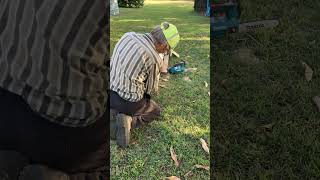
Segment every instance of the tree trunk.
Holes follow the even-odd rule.
[[[195,0],[194,5],[194,10],[197,12],[202,14],[206,12],[207,4],[207,0]]]

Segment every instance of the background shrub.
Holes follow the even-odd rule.
[[[144,4],[144,0],[119,0],[118,3],[119,3],[119,7],[132,8],[139,8],[143,6]]]

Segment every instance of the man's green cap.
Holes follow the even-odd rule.
[[[180,37],[177,29],[175,25],[168,23],[162,23],[161,26],[162,31],[171,49],[174,49],[176,47],[180,40]]]

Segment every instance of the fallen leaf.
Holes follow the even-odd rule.
[[[198,164],[194,166],[198,169],[203,169],[209,171],[210,167],[209,166],[199,165]]]
[[[178,177],[174,176],[169,176],[171,177],[166,177],[167,180],[182,180]]]
[[[272,123],[264,125],[261,127],[269,131],[272,130],[272,129],[275,124],[276,123]]]
[[[192,171],[187,172],[184,176],[185,178],[189,177],[193,175]]]
[[[311,45],[314,45],[316,42],[316,40],[314,40],[308,43]]]
[[[139,143],[135,140],[129,143],[133,145],[135,145]]]
[[[223,79],[221,82],[222,85],[226,85],[225,84],[227,80],[228,79]]]
[[[205,86],[207,89],[208,85],[208,84],[205,80],[204,84],[205,82]]]
[[[165,82],[168,82],[170,80],[162,78],[161,80]]]
[[[313,96],[313,100],[316,105],[318,107],[319,113],[320,111],[320,97],[319,96],[315,96],[314,98]]]
[[[166,88],[166,86],[161,84],[159,84],[159,87],[164,88]]]
[[[191,82],[191,79],[187,76],[186,76],[182,78],[184,79],[182,80],[189,82]]]
[[[209,155],[209,149],[207,144],[205,140],[201,138],[200,139],[202,146],[202,147]]]
[[[259,63],[260,61],[255,55],[254,51],[251,49],[245,48],[241,48],[237,50],[236,50],[232,58],[234,61],[235,62],[241,65],[255,65]]]
[[[208,93],[209,97],[210,95],[210,90]]]
[[[117,164],[116,166],[115,170],[116,168],[115,173],[117,175],[119,175],[120,171],[121,173],[119,166]]]
[[[179,161],[177,160],[177,156],[172,146],[171,145],[170,150],[171,157],[175,163],[175,166],[178,167],[179,165]]]
[[[220,85],[225,89],[227,89],[226,83],[227,81],[227,79],[223,79],[225,80],[220,81]]]
[[[197,70],[197,68],[187,68],[183,71],[186,72],[192,72]]]
[[[307,81],[311,81],[312,80],[313,72],[312,68],[309,66],[304,62],[302,62],[303,67],[304,65],[305,71],[305,77]]]

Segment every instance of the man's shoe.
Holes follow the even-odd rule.
[[[116,117],[118,113],[116,110],[112,109],[110,109],[110,138],[113,140],[117,139],[116,138],[116,134],[117,130],[116,121],[117,117]]]
[[[116,137],[117,143],[120,147],[124,148],[128,146],[130,141],[130,133],[131,129],[132,117],[124,114],[118,114],[117,117],[117,122],[116,120],[117,128]]]

